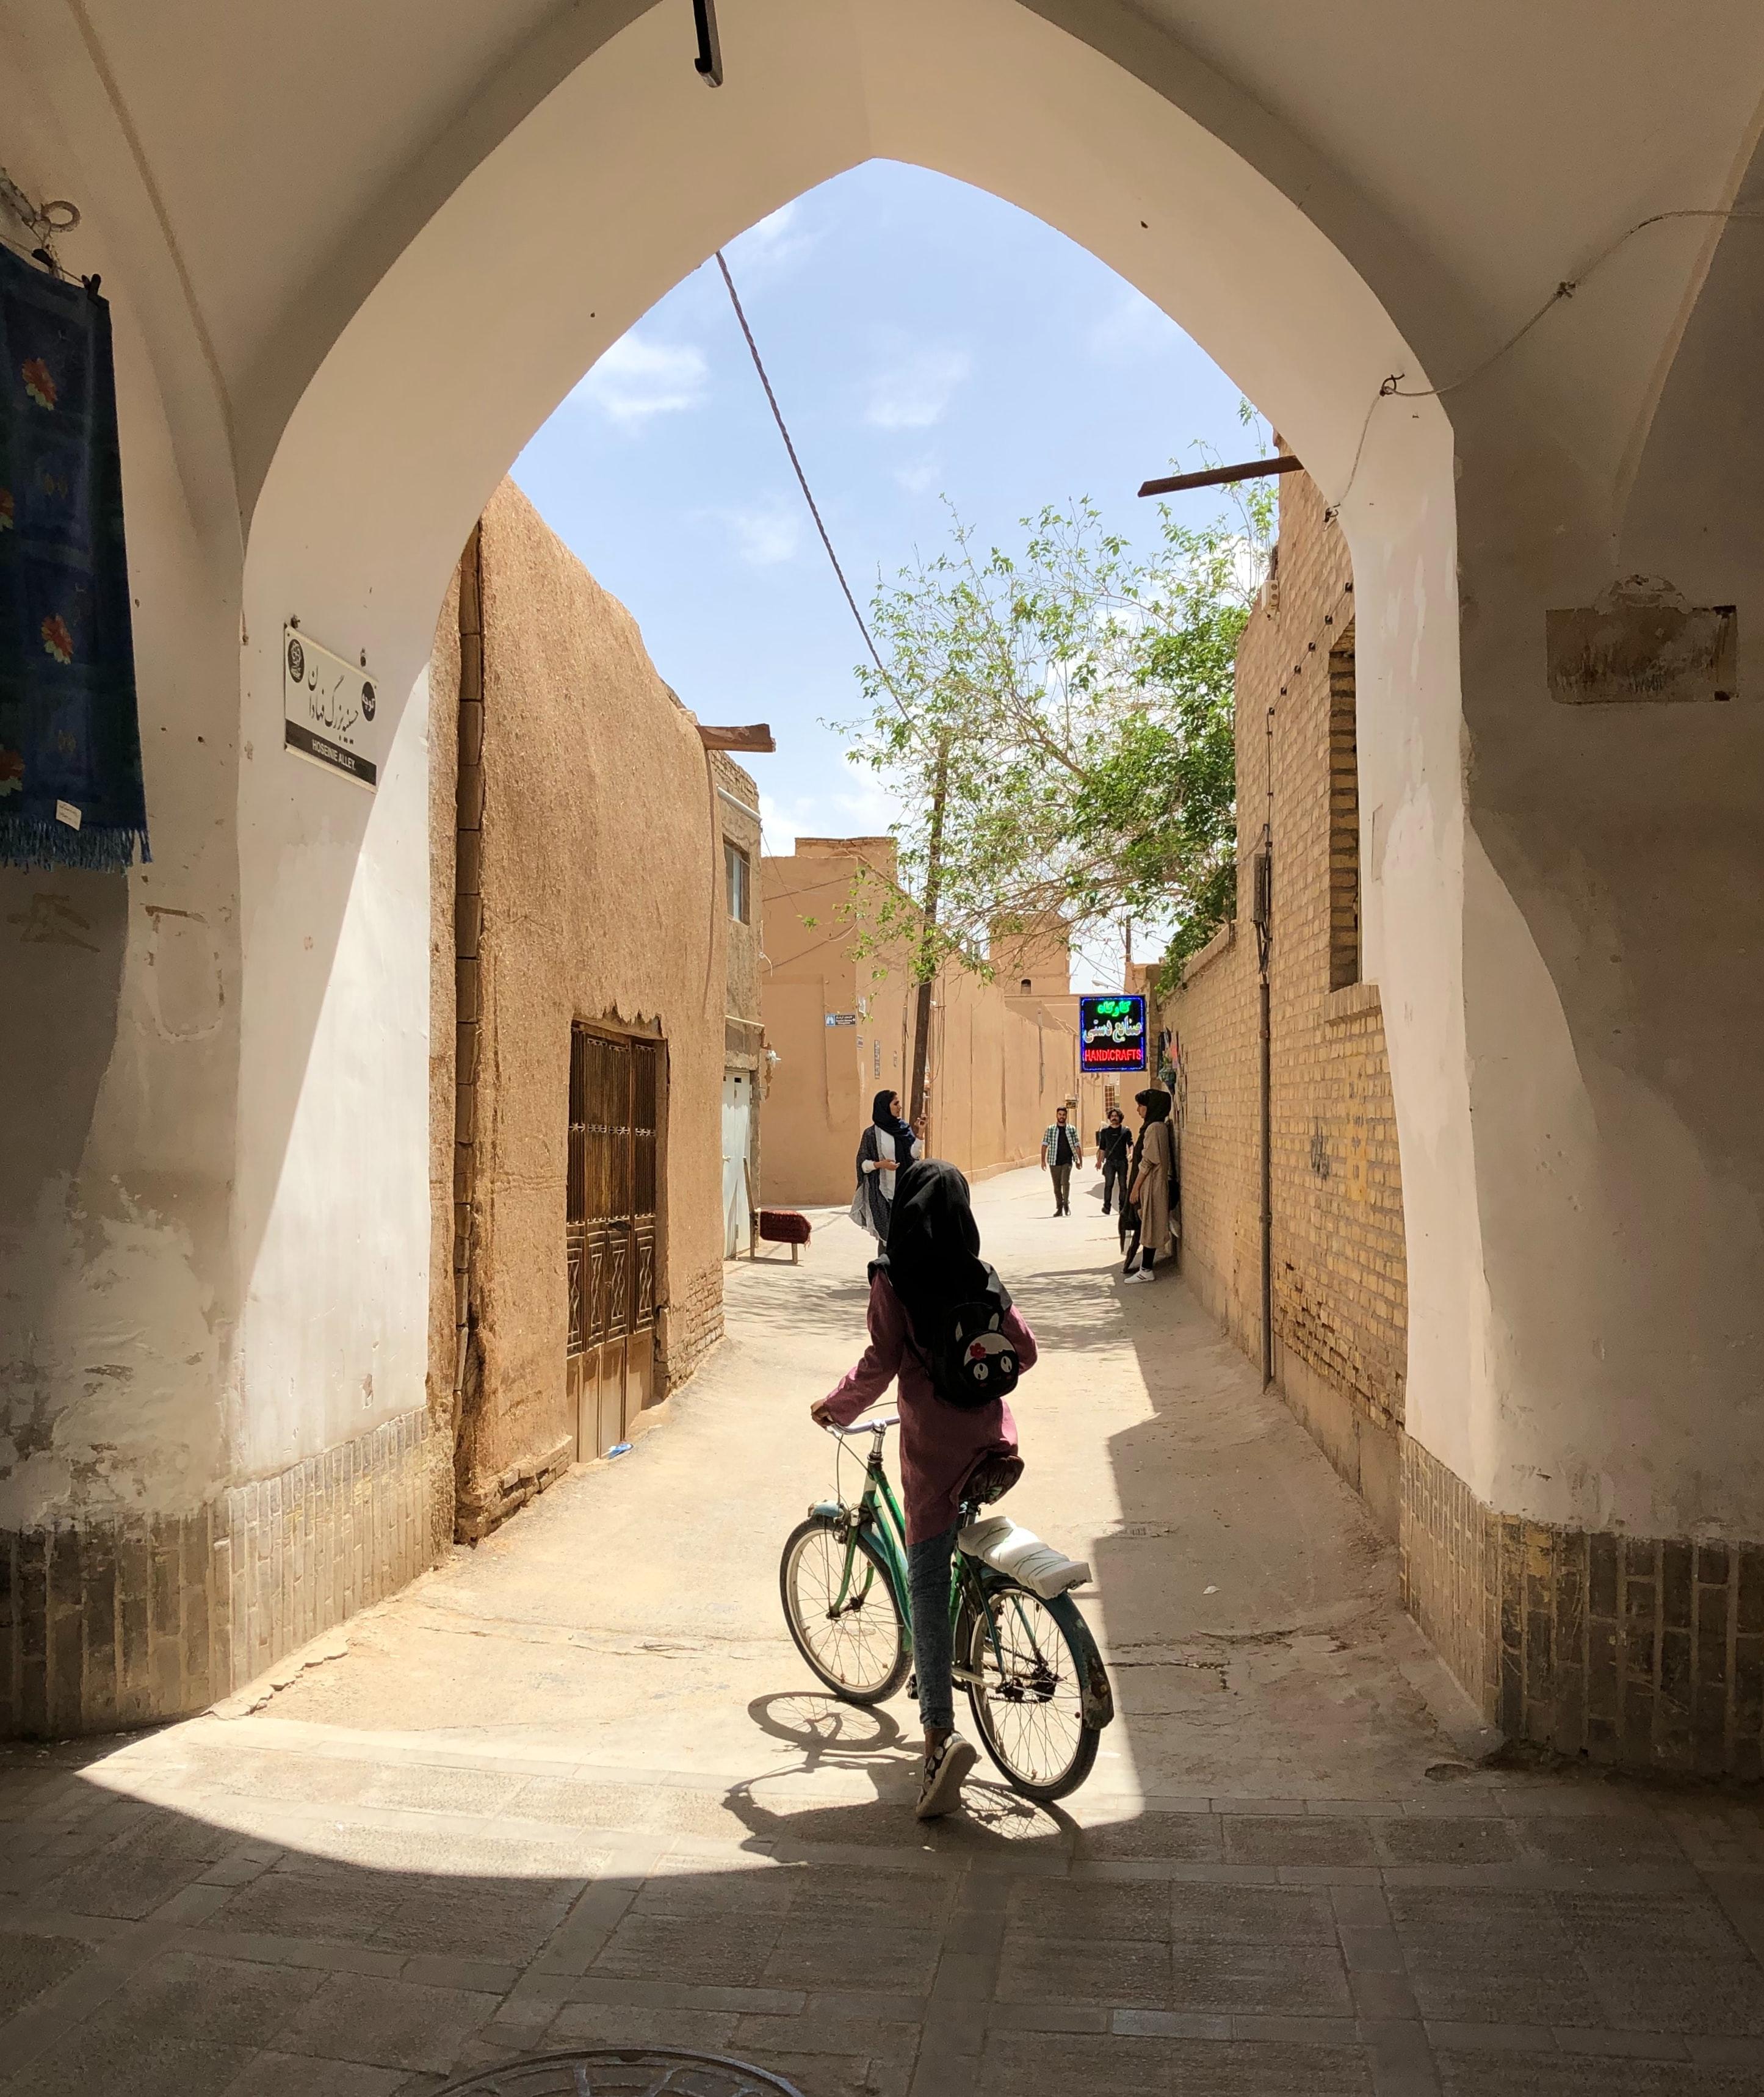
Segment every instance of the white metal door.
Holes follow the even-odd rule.
[[[724,1082],[722,1113],[722,1182],[725,1258],[737,1256],[747,1222],[747,1197],[745,1167],[751,1154],[752,1101],[752,1076],[744,1072],[727,1072]]]

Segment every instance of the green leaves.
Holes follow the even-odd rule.
[[[938,958],[957,952],[977,967],[996,926],[1031,930],[1060,920],[1076,936],[1124,915],[1163,925],[1173,957],[1202,946],[1233,905],[1235,832],[1232,678],[1237,646],[1263,572],[1276,509],[1272,490],[1254,484],[1236,500],[1236,515],[1196,531],[1159,510],[1159,544],[1141,561],[1086,500],[1023,520],[1021,550],[981,552],[953,510],[948,549],[904,570],[873,599],[873,629],[888,674],[859,666],[870,717],[848,725],[853,758],[888,781],[907,812],[897,827],[906,896],[881,909],[900,934],[925,891],[939,752],[948,755],[937,882]]]

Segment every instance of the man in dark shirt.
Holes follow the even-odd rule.
[[[1079,1133],[1070,1125],[1066,1106],[1057,1107],[1055,1121],[1044,1132],[1041,1150],[1042,1167],[1050,1172],[1056,1202],[1056,1217],[1070,1214],[1070,1184],[1073,1167],[1082,1164],[1082,1148]]]
[[[1095,1141],[1096,1154],[1103,1173],[1103,1214],[1110,1214],[1113,1198],[1118,1195],[1120,1205],[1125,1206],[1127,1167],[1132,1139],[1125,1126],[1122,1110],[1117,1107],[1108,1110],[1107,1125],[1096,1132]]]

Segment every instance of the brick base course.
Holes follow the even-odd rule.
[[[720,1262],[694,1274],[685,1291],[676,1294],[665,1311],[660,1338],[661,1358],[656,1389],[663,1395],[673,1390],[694,1374],[711,1348],[722,1338],[724,1329],[723,1269]]]
[[[1764,1545],[1643,1538],[1533,1522],[1491,1510],[1421,1444],[1407,1438],[1403,1449],[1401,1548],[1404,1602],[1486,1716],[1509,1737],[1599,1763],[1755,1779],[1764,1774]]]
[[[452,1536],[453,1476],[449,1449],[419,1409],[270,1478],[230,1486],[196,1511],[138,1522],[98,1521],[0,1534],[0,1736],[53,1738],[121,1730],[188,1714],[243,1686],[287,1653],[365,1605],[385,1598],[437,1560]]]

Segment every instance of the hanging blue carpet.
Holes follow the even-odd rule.
[[[109,309],[94,288],[61,281],[0,247],[0,864],[121,872],[148,851],[136,700]]]

